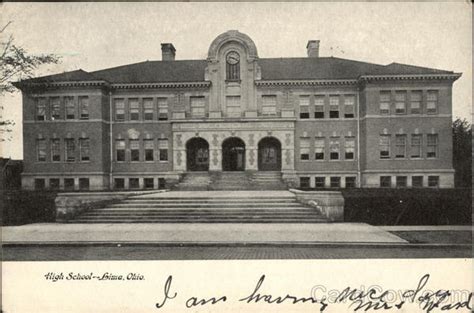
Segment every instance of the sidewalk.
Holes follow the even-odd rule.
[[[2,227],[2,244],[93,244],[99,243],[176,244],[290,244],[345,243],[364,244],[406,244],[407,241],[382,229],[367,224],[353,223],[287,224],[288,223],[276,224],[181,224],[176,223],[172,224],[64,224],[53,223],[49,224],[34,224],[19,226]]]

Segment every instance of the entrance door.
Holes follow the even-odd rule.
[[[224,171],[245,171],[245,143],[239,138],[229,138],[224,141],[222,145],[222,165]]]
[[[258,170],[263,171],[277,171],[281,170],[281,145],[278,139],[272,137],[268,137],[261,140],[258,145]]]
[[[209,145],[207,141],[201,138],[193,138],[188,141],[186,145],[187,159],[187,171],[209,171]]]

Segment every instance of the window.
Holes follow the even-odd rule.
[[[226,113],[228,117],[240,117],[241,115],[241,101],[240,96],[227,96],[226,99]]]
[[[428,176],[428,187],[439,187],[439,176]]]
[[[140,141],[137,139],[131,139],[129,140],[130,148],[130,152],[131,160],[132,162],[136,161],[140,161]]]
[[[381,159],[389,159],[390,157],[390,135],[380,135],[379,140],[380,158]]]
[[[41,121],[47,120],[46,119],[46,98],[39,98],[37,99],[36,108],[36,120]]]
[[[80,119],[85,119],[85,120],[89,119],[89,98],[86,96],[82,96],[80,97],[79,98],[80,115]]]
[[[125,187],[125,180],[122,178],[115,178],[114,181],[114,188],[117,189],[124,189]]]
[[[309,160],[310,147],[310,143],[309,138],[300,138],[300,159],[303,160]]]
[[[138,121],[140,118],[140,112],[139,103],[138,99],[132,98],[134,99],[129,99],[129,116],[131,121]]]
[[[428,134],[427,137],[427,149],[426,153],[427,158],[436,158],[438,153],[437,154],[438,146],[438,135],[436,134]]]
[[[410,97],[410,110],[411,114],[420,114],[421,112],[422,96],[422,92],[420,91],[412,91]]]
[[[89,178],[79,178],[79,190],[89,190],[90,188]]]
[[[309,96],[300,96],[299,99],[299,110],[300,118],[303,119],[307,119],[310,117],[309,114],[309,108],[310,100]]]
[[[200,97],[192,97],[190,98],[191,112],[191,116],[201,118],[206,116],[205,103],[205,98],[202,96],[198,96]]]
[[[168,105],[167,98],[159,98],[157,99],[158,111],[158,119],[161,120],[168,120]]]
[[[356,177],[352,176],[348,177],[345,177],[345,187],[348,188],[355,188],[356,186]]]
[[[66,162],[74,162],[75,160],[75,140],[71,138],[67,138],[66,140],[65,138],[65,158]]]
[[[315,141],[315,159],[318,160],[324,160],[325,146],[325,139],[323,138],[316,138]]]
[[[59,139],[53,138],[55,139],[51,139],[51,158],[52,162],[57,162],[61,161],[61,156],[60,143],[60,139]]]
[[[144,178],[144,188],[147,189],[153,189],[154,187],[154,179],[152,178]]]
[[[332,118],[339,118],[339,96],[330,96],[329,102],[330,106],[329,117]]]
[[[395,158],[405,158],[406,156],[406,135],[402,134],[398,134],[395,138],[395,146],[396,144],[395,151]]]
[[[427,114],[435,114],[437,113],[438,101],[438,91],[428,91],[427,96],[427,105],[426,110]]]
[[[40,162],[45,162],[46,160],[46,140],[44,139],[37,139],[36,143],[37,157],[37,161]]]
[[[340,188],[341,178],[342,177],[330,177],[330,187],[333,188]]]
[[[346,95],[344,98],[344,117],[347,118],[354,118],[355,114],[355,96]]]
[[[325,186],[325,177],[315,177],[315,187],[318,188],[324,188]]]
[[[396,187],[399,188],[406,188],[407,186],[407,176],[396,176]]]
[[[162,161],[168,161],[168,139],[159,139],[158,142],[159,156],[159,160]]]
[[[381,176],[380,179],[380,187],[386,188],[390,188],[391,186],[391,176]]]
[[[55,97],[51,98],[51,120],[57,120],[61,118],[61,105],[60,98],[58,97]]]
[[[226,59],[226,79],[229,80],[233,81],[241,79],[240,78],[240,56],[236,51],[232,51],[227,54]]]
[[[124,99],[116,99],[114,100],[115,112],[115,120],[118,121],[124,121],[125,119],[125,104]]]
[[[421,158],[422,140],[422,136],[419,134],[412,134],[411,138],[410,157],[413,158]]]
[[[143,98],[144,116],[144,120],[151,121],[149,120],[153,120],[154,110],[153,98],[145,98],[144,100]]]
[[[310,188],[310,177],[300,177],[300,188]]]
[[[38,179],[34,179],[35,189],[36,190],[41,190],[45,189],[45,179],[40,179],[36,178]]]
[[[423,176],[412,176],[412,187],[423,187]]]
[[[352,160],[354,159],[355,149],[355,139],[353,138],[345,138],[345,159],[348,160]]]
[[[125,161],[125,140],[121,139],[117,139],[115,143],[116,155],[116,161],[121,162]]]
[[[60,188],[60,179],[56,178],[50,178],[49,181],[49,188],[53,190],[59,190]]]
[[[325,97],[323,96],[317,95],[319,96],[315,96],[315,109],[314,116],[316,119],[320,119],[324,118],[324,101]]]
[[[276,95],[265,95],[263,96],[262,97],[262,112],[261,110],[262,115],[276,115],[276,109],[277,99]]]
[[[64,189],[68,191],[71,191],[75,189],[75,185],[74,178],[65,178],[64,181]]]
[[[397,91],[395,94],[395,113],[398,114],[406,114],[406,92],[404,91]]]
[[[154,140],[152,139],[145,139],[144,141],[145,157],[145,161],[153,161],[154,159]]]
[[[75,111],[76,111],[74,99],[72,96],[66,96],[68,97],[64,97],[66,114],[66,119],[70,120],[71,119],[75,119],[75,115],[76,115]]]
[[[166,187],[166,179],[164,178],[158,178],[158,188],[161,189],[165,189]]]
[[[389,115],[390,113],[390,103],[391,95],[390,91],[381,91],[379,96],[380,98],[380,114],[383,115]]]
[[[132,189],[139,189],[139,178],[129,178],[129,188]]]
[[[339,160],[340,148],[339,139],[331,139],[330,144],[330,160]]]
[[[90,159],[90,139],[88,138],[80,138],[79,141],[80,159],[82,161],[89,161]]]

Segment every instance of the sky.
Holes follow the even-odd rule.
[[[148,60],[161,60],[161,42],[171,42],[175,46],[177,59],[205,59],[210,44],[215,37],[229,29],[236,29],[250,36],[255,43],[260,57],[305,57],[307,40],[320,40],[320,55],[338,57],[381,64],[396,62],[464,73],[453,86],[453,116],[472,120],[472,11],[469,2],[447,3],[436,2],[398,3],[307,3],[235,3],[153,3],[149,2],[135,3],[7,3],[0,4],[0,18],[2,26],[12,20],[6,31],[15,37],[16,42],[31,53],[54,53],[62,57],[61,64],[44,67],[37,71],[38,76],[58,73],[79,69],[90,71]],[[11,141],[0,142],[0,156],[22,159],[21,94],[17,93],[0,97],[4,109],[3,118],[15,120]]]

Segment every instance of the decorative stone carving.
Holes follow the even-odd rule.
[[[218,160],[218,152],[217,150],[213,150],[212,154],[213,158],[212,161],[215,166],[217,165],[219,161]]]
[[[255,158],[255,150],[250,150],[249,153],[249,160],[248,160],[250,165],[252,166],[254,164]]]
[[[218,36],[217,36],[211,44],[208,51],[208,61],[213,61],[217,60],[218,54],[221,47],[226,43],[230,41],[234,41],[239,43],[243,45],[246,49],[248,54],[248,58],[251,60],[258,58],[258,55],[256,46],[252,39],[247,35],[239,32],[236,30],[230,30]]]
[[[181,151],[177,151],[177,156],[176,154],[177,158],[176,161],[178,166],[180,166],[182,162],[182,153]]]
[[[254,146],[255,142],[254,138],[254,134],[249,134],[249,146]]]
[[[128,128],[127,134],[128,132],[128,137],[131,139],[138,139],[140,135],[140,132],[137,130],[133,128],[129,129]]]
[[[212,144],[217,147],[219,144],[218,138],[218,134],[212,134],[213,140],[212,139]]]
[[[177,134],[176,137],[176,144],[178,147],[182,147],[183,143],[182,142],[182,136],[181,134]]]
[[[286,135],[285,133],[285,144],[286,146],[290,146],[291,144],[291,134],[287,133]]]

